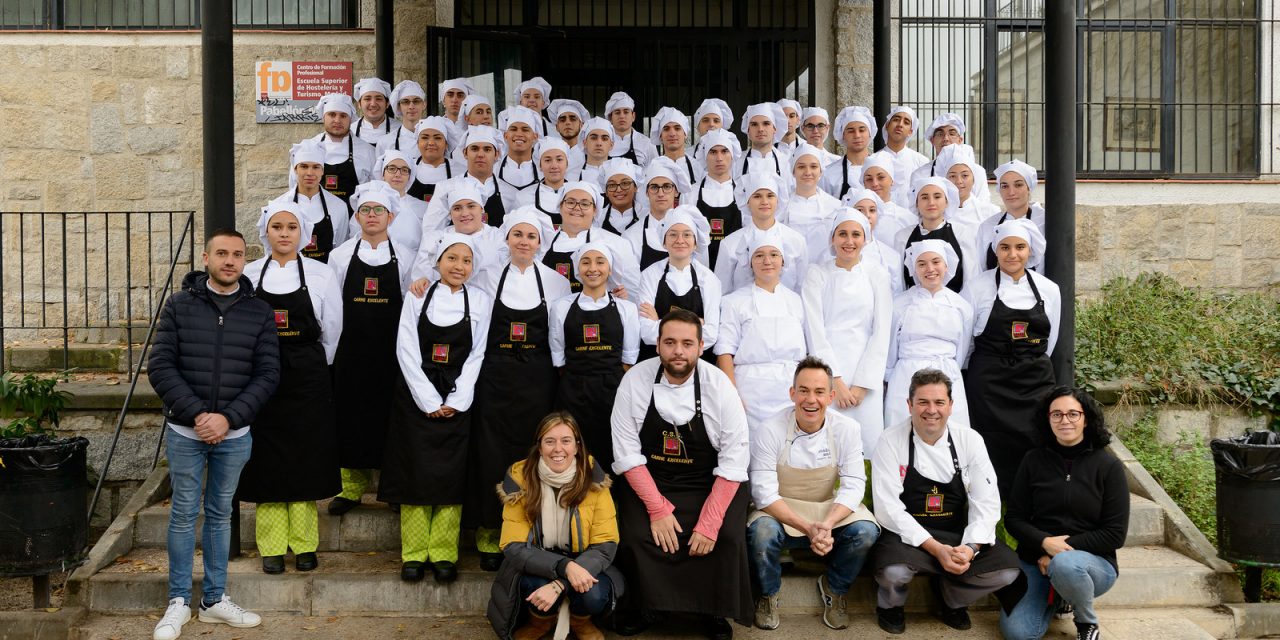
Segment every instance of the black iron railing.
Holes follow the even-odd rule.
[[[191,30],[200,28],[200,5],[198,0],[5,0],[0,5],[0,29],[50,30]],[[234,26],[239,29],[332,29],[355,28],[359,26],[359,0],[233,0]]]

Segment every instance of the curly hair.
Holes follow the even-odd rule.
[[[1036,432],[1042,445],[1046,446],[1056,441],[1049,417],[1050,407],[1055,400],[1069,396],[1075,399],[1081,405],[1085,420],[1084,439],[1095,449],[1101,449],[1111,442],[1112,435],[1105,425],[1104,413],[1099,403],[1085,390],[1077,387],[1057,386],[1045,395],[1038,404],[1037,417],[1038,426]]]

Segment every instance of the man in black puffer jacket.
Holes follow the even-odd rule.
[[[173,495],[167,542],[169,562],[169,606],[153,632],[153,640],[174,640],[191,616],[192,569],[196,524],[202,493],[205,501],[202,540],[204,574],[199,620],[239,627],[258,626],[261,617],[236,605],[224,594],[228,559],[230,512],[240,473],[251,453],[250,425],[279,382],[281,371],[275,311],[265,302],[255,297],[251,281],[243,275],[246,245],[243,236],[232,229],[215,230],[206,243],[203,258],[206,272],[192,272],[183,279],[182,290],[169,297],[158,321],[148,367],[150,382],[162,400],[168,430],[167,451]]]

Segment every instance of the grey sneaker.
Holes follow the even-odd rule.
[[[761,596],[756,601],[754,622],[756,627],[766,630],[774,630],[779,627],[780,621],[778,610],[778,597],[776,594],[771,596]]]
[[[846,629],[849,624],[849,619],[845,594],[834,594],[831,590],[825,574],[818,577],[818,589],[823,605],[822,619],[825,625],[832,629]]]

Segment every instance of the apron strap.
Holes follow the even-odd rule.
[[[354,149],[354,141],[353,137],[349,133],[347,137],[348,141],[348,161],[353,161]]]

